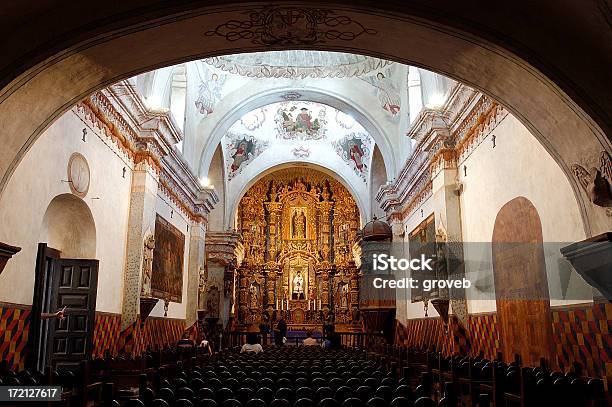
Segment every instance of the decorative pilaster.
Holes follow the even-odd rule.
[[[240,235],[234,231],[219,232],[215,231],[207,231],[206,236],[205,248],[206,256],[206,274],[200,279],[199,302],[199,310],[203,315],[211,317],[209,308],[216,309],[223,325],[227,323],[228,319],[236,300],[233,286],[236,273],[236,267],[240,267],[244,254],[244,249],[240,240]],[[224,294],[218,298],[207,298],[210,290],[214,286]],[[247,294],[241,292],[241,280],[238,280],[238,295],[239,301],[247,301]],[[219,301],[219,304],[212,304],[211,301]],[[241,311],[239,302],[239,316]]]
[[[204,224],[200,222],[192,222],[189,229],[190,233],[188,269],[187,295],[186,314],[186,326],[191,326],[196,322],[199,299],[200,280],[205,272],[205,238],[206,228]]]
[[[141,271],[144,265],[145,241],[155,234],[155,217],[156,213],[155,206],[157,195],[159,176],[159,170],[148,160],[142,160],[137,164],[132,176],[132,183],[128,224],[127,248],[121,326],[122,331],[136,322],[140,304],[141,281],[142,277]]]
[[[438,252],[444,260],[438,264],[437,279],[461,279],[465,277],[465,271],[461,219],[460,196],[462,189],[458,182],[457,153],[446,141],[435,154],[431,162],[432,185],[434,208],[434,217],[436,232],[436,242],[438,246]],[[451,287],[448,291],[440,292],[438,298],[433,298],[432,302],[449,328],[449,346],[452,350],[469,349],[469,340],[467,336],[468,318],[467,302],[465,289],[461,288]],[[447,313],[449,302],[452,315]]]

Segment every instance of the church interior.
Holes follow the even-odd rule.
[[[520,58],[495,60],[502,54],[477,42],[469,46],[436,37],[434,28],[412,21],[399,29],[392,17],[348,8],[343,12],[271,4],[250,13],[232,10],[194,14],[167,25],[137,26],[124,36],[106,37],[95,44],[53,59],[7,74],[0,95],[0,160],[0,387],[57,386],[56,399],[22,400],[9,405],[180,407],[607,406],[612,382],[612,144],[604,116],[573,101],[573,96]],[[196,23],[199,37],[167,46],[152,33]],[[385,34],[413,29],[417,56],[405,58]],[[432,260],[433,268],[379,267],[384,259]],[[435,59],[429,49],[446,40]],[[142,41],[146,56],[128,41]],[[593,78],[605,76],[594,67]]]

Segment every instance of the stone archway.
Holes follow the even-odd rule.
[[[0,66],[3,87],[0,91],[0,144],[0,194],[25,153],[47,127],[71,106],[95,90],[141,72],[200,57],[239,52],[302,48],[363,53],[425,68],[461,81],[482,91],[502,103],[532,132],[567,174],[580,204],[587,236],[608,230],[610,221],[605,210],[592,205],[570,171],[571,164],[596,160],[603,151],[612,152],[608,67],[609,10],[598,2],[577,8],[513,3],[506,14],[472,5],[443,0],[426,5],[379,2],[376,9],[348,0],[336,0],[308,8],[293,2],[247,4],[233,1],[204,6],[194,2],[162,5],[151,2],[123,2],[119,5],[96,4],[96,14],[77,2],[68,1],[51,10],[41,10],[42,20],[19,26],[12,22],[2,27],[10,32],[3,46],[6,63]],[[276,32],[277,25],[259,25],[255,31],[233,32],[227,21],[248,21],[253,16],[269,16],[258,21],[277,21],[286,12],[296,13],[310,23],[303,36],[287,36],[292,26]],[[335,35],[329,23],[339,18],[349,23],[342,35]],[[569,37],[566,28],[567,19],[581,25],[579,41],[575,29]],[[584,61],[597,59],[605,61],[585,67]],[[30,12],[40,7],[33,3],[22,7]],[[558,39],[552,45],[548,38]],[[45,30],[41,36],[35,29]]]

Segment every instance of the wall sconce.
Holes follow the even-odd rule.
[[[491,137],[493,145],[492,146],[494,149],[496,146],[496,137],[497,136],[493,135]]]
[[[126,167],[123,167],[122,172],[122,176],[125,180],[126,175],[126,171],[127,171]]]
[[[87,130],[88,129],[84,128],[82,130],[82,141],[85,142],[86,142],[86,138]]]

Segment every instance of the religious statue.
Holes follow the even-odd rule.
[[[249,295],[250,293],[249,300],[250,308],[251,308],[255,309],[259,307],[259,300],[258,289],[257,287],[254,283],[250,285],[249,290]]]
[[[206,304],[207,316],[213,318],[219,318],[219,304],[220,296],[219,291],[217,287],[211,287],[207,294],[207,300]]]
[[[304,280],[301,274],[301,271],[298,271],[293,280],[293,285],[292,298],[295,299],[304,299],[305,297],[304,286]]]
[[[292,237],[295,239],[306,239],[306,217],[303,210],[299,210],[294,213],[292,221],[293,233]]]
[[[151,296],[151,282],[152,278],[153,258],[153,254],[155,246],[155,239],[153,233],[145,239],[144,245],[142,283],[141,292],[144,296]]]
[[[346,309],[348,309],[348,305],[349,293],[348,284],[344,284],[342,285],[341,294],[341,308]]]

